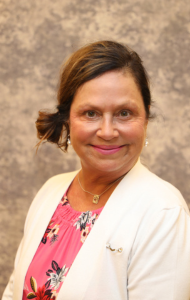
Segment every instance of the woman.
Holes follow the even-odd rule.
[[[55,176],[45,183],[33,201],[26,220],[24,235],[16,257],[15,270],[5,291],[3,299],[62,299],[66,300],[87,299],[101,300],[122,299],[137,300],[141,299],[190,300],[190,236],[190,218],[187,206],[179,191],[168,183],[162,180],[141,165],[139,157],[146,142],[146,131],[150,114],[151,98],[147,74],[138,55],[130,49],[118,43],[109,41],[102,41],[85,46],[74,53],[66,63],[62,72],[58,96],[57,113],[40,112],[36,123],[40,143],[47,141],[54,143],[66,150],[70,142],[80,159],[82,167],[80,171]]]

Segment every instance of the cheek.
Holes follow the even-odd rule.
[[[86,141],[88,137],[92,136],[95,131],[92,127],[87,124],[85,124],[82,122],[77,121],[75,122],[70,123],[70,132],[71,138],[75,143],[75,140],[82,141],[80,142]]]
[[[135,141],[144,139],[146,132],[146,124],[145,126],[144,122],[131,122],[130,124],[129,122],[125,129],[125,135],[126,137],[131,139],[131,141]]]

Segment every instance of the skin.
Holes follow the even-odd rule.
[[[82,185],[84,189],[93,193],[100,194],[115,180],[130,170],[136,163],[143,148],[146,135],[146,131],[148,122],[141,93],[131,74],[120,71],[111,71],[83,84],[77,91],[71,106],[69,123],[71,143],[78,156],[80,157],[82,169],[79,174]],[[78,183],[78,179],[75,178],[68,192],[68,197],[71,204],[76,210],[94,209],[103,206],[119,182],[115,183],[111,189],[100,197],[99,204],[92,204],[92,196],[82,190]]]

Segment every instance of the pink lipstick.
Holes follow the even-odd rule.
[[[123,146],[113,145],[105,146],[107,145],[92,145],[93,148],[97,151],[102,154],[107,155],[113,154],[117,152],[122,148],[123,148]]]

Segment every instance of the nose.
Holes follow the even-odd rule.
[[[101,123],[97,131],[97,136],[105,140],[111,140],[119,136],[119,133],[116,124],[114,124],[113,118],[110,116],[106,117],[101,120]]]

